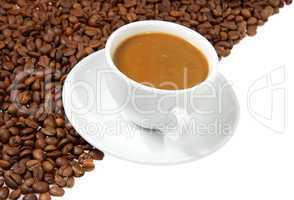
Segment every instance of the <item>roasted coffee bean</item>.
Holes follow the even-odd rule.
[[[266,20],[272,15],[274,14],[274,9],[269,5],[267,6],[262,10],[260,14],[263,21],[264,20],[265,21]]]
[[[75,179],[73,178],[75,177],[68,177],[67,181],[66,182],[66,187],[71,188],[74,186]]]
[[[21,132],[21,135],[24,136],[29,135],[35,130],[33,128],[27,127],[28,128],[24,128]]]
[[[85,170],[86,171],[92,171],[95,167],[95,166],[92,159],[85,159],[84,161],[83,159],[82,166]]]
[[[34,194],[26,194],[25,196],[24,194],[23,200],[38,200],[37,196]]]
[[[74,174],[75,177],[79,177],[83,176],[85,172],[83,168],[77,163],[72,166],[72,167]]]
[[[49,153],[48,151],[47,156],[53,159],[57,158],[62,155],[62,152],[58,150],[50,152]]]
[[[18,101],[19,103],[24,105],[28,103],[31,99],[32,97],[30,92],[29,91],[25,91],[18,94]]]
[[[35,179],[33,178],[27,178],[24,182],[25,185],[29,187],[33,187],[31,186],[35,183]]]
[[[27,178],[24,182],[20,187],[21,193],[26,194],[31,193],[33,192],[32,185],[34,184],[35,180],[34,178]]]
[[[38,167],[42,165],[41,164],[40,161],[36,160],[30,160],[26,162],[26,166],[28,170],[33,171],[33,169]]]
[[[23,179],[32,178],[32,173],[30,171],[26,171],[23,177],[25,178]]]
[[[15,189],[17,190],[12,191],[9,196],[9,199],[14,200],[20,199],[19,198],[21,195],[21,190],[19,189]]]
[[[40,200],[51,200],[51,197],[49,192],[44,193],[40,194],[39,199]]]
[[[20,156],[21,158],[24,157],[30,156],[32,154],[32,150],[30,149],[25,149],[20,152]]]
[[[65,158],[64,157],[60,157],[56,159],[56,165],[59,167],[69,165],[69,161]]]
[[[45,155],[43,151],[44,150],[39,149],[35,149],[33,152],[33,158],[37,160],[41,161],[45,159]]]
[[[55,128],[56,124],[55,125],[55,121],[52,116],[48,116],[44,121],[43,124],[46,128],[47,127]],[[49,85],[50,84],[47,84],[47,88]]]
[[[66,180],[62,177],[58,175],[55,175],[55,176],[54,180],[57,185],[61,187],[65,187],[66,185]]]
[[[58,139],[55,137],[46,137],[46,139],[45,140],[48,145],[53,145],[58,147],[57,143],[58,145]]]
[[[61,128],[57,128],[56,131],[57,132],[56,136],[59,138],[63,138],[64,137],[66,133],[65,133],[64,129]]]
[[[257,31],[257,26],[255,25],[251,25],[247,27],[247,33],[249,36],[253,36],[256,35]]]
[[[30,187],[24,184],[23,183],[20,187],[21,193],[24,194],[32,193],[33,191],[34,190]]]
[[[9,141],[10,135],[9,130],[8,130],[5,128],[0,128],[0,141],[5,144],[6,143]]]
[[[73,175],[73,170],[71,166],[62,166],[59,170],[59,174],[64,177],[68,177]]]
[[[3,170],[0,166],[0,175],[2,178],[5,170]]]
[[[41,166],[37,166],[39,167],[36,167],[32,169],[33,177],[37,180],[42,180],[44,173],[44,172]]]
[[[9,169],[11,165],[9,162],[9,161],[4,160],[0,160],[0,167],[4,169]]]
[[[56,117],[55,122],[58,127],[64,127],[65,123],[64,119],[62,118],[57,118]]]
[[[8,198],[7,197],[9,196],[9,189],[6,187],[0,187],[0,200],[4,200]]]
[[[74,149],[74,153],[75,155],[79,155],[83,153],[83,148],[79,147],[80,146],[75,146]]]
[[[97,160],[102,160],[104,156],[104,153],[102,151],[95,149],[96,150],[92,150],[89,152],[89,156],[90,155],[92,159]]]
[[[14,156],[19,154],[20,152],[20,148],[18,147],[8,146],[4,146],[3,152],[4,151],[6,151],[4,152],[10,156]]]
[[[50,127],[45,127],[47,128],[42,128],[41,131],[42,133],[48,136],[54,136],[56,134],[56,130]]]
[[[62,139],[60,142],[59,142],[57,146],[59,147],[57,148],[61,148],[67,145],[68,144],[69,145],[73,145],[71,144],[70,144],[70,140],[67,138]]]
[[[251,13],[250,9],[246,8],[245,8],[241,9],[241,11],[242,17],[243,15],[246,19],[247,18],[251,17]]]
[[[18,162],[20,163],[16,163],[13,167],[12,169],[14,173],[15,172],[17,174],[22,175],[26,172],[26,168],[24,163]]]
[[[54,177],[54,175],[50,173],[45,173],[44,176],[44,181],[45,181],[49,184],[53,184],[55,182]]]
[[[9,144],[11,146],[16,147],[14,146],[18,146],[22,144],[22,138],[17,134],[19,133],[15,134],[17,136],[14,136],[10,137],[8,145]],[[12,126],[10,129],[13,128]],[[11,130],[10,132],[12,132]]]
[[[70,144],[66,144],[62,149],[62,153],[65,155],[71,152],[73,148],[73,144],[69,143]]]
[[[44,149],[46,145],[46,143],[44,139],[43,138],[41,139],[37,139],[35,143],[35,147],[40,149]]]
[[[52,196],[56,196],[60,197],[64,195],[64,190],[60,187],[56,186],[52,186],[50,189],[50,193]]]
[[[34,191],[34,192],[39,193],[44,193],[49,191],[49,187],[48,183],[41,181],[37,181],[39,182],[35,182],[32,186],[32,187]]]
[[[81,163],[85,160],[88,159],[92,159],[91,155],[87,152],[83,152],[85,153],[82,153],[79,157],[78,161]]]
[[[13,189],[17,189],[18,186],[22,184],[22,180],[21,176],[17,174],[10,170],[9,170],[5,172],[4,175],[5,184],[9,187]]]
[[[57,150],[58,148],[54,145],[49,145],[45,146],[44,150],[47,152],[51,152]]]
[[[26,119],[25,120],[25,124],[30,127],[35,129],[39,127],[38,123],[35,121],[29,118],[28,118]]]
[[[44,161],[42,164],[43,169],[45,172],[49,172],[53,171],[54,167],[54,165],[49,161]]]

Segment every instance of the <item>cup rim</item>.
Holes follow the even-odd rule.
[[[185,26],[176,23],[158,20],[142,20],[144,21],[139,21],[130,23],[123,26],[114,31],[110,36],[107,41],[105,47],[105,55],[107,64],[117,73],[121,76],[120,77],[127,81],[128,85],[130,83],[136,87],[137,88],[141,88],[147,91],[162,94],[181,93],[185,93],[191,91],[204,85],[209,82],[213,81],[217,74],[216,68],[219,62],[217,54],[215,49],[209,41],[202,35],[196,31],[193,30]],[[193,87],[181,89],[171,90],[155,88],[153,87],[147,86],[132,79],[119,70],[115,64],[114,64],[110,51],[113,44],[114,39],[116,38],[118,34],[127,30],[127,29],[135,26],[144,25],[148,26],[149,25],[153,25],[155,24],[164,24],[176,26],[184,31],[193,32],[193,34],[196,34],[199,38],[205,42],[209,50],[212,54],[211,66],[212,66],[206,79],[200,83],[193,86]]]

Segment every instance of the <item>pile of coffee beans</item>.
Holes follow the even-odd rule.
[[[75,64],[84,57],[99,49],[103,48],[108,36],[116,29],[124,24],[139,20],[155,19],[176,22],[196,30],[204,35],[215,47],[220,57],[228,56],[234,45],[247,35],[252,36],[256,34],[257,27],[265,23],[271,15],[276,13],[286,4],[290,4],[292,0],[126,0],[1,0],[0,5],[0,199],[49,200],[53,196],[63,196],[65,187],[73,187],[75,177],[81,177],[86,172],[94,169],[93,160],[99,160],[103,159],[103,153],[87,144],[76,132],[65,117],[61,97],[62,85],[68,73]]]

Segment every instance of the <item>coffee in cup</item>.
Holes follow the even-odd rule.
[[[113,57],[114,63],[119,70],[130,78],[139,83],[159,89],[172,90],[185,89],[190,88],[202,82],[207,78],[209,70],[209,66],[207,58],[201,50],[187,41],[179,37],[170,34],[157,32],[150,33],[147,32],[130,37],[123,41],[116,49]]]

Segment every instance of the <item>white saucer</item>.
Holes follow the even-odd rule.
[[[196,123],[196,128],[192,129],[189,134],[182,136],[177,140],[171,138],[158,132],[141,128],[127,120],[121,111],[113,112],[109,110],[116,108],[116,104],[112,98],[103,79],[97,75],[97,74],[107,67],[104,58],[104,49],[86,57],[75,66],[68,75],[63,88],[63,102],[66,115],[69,120],[80,135],[88,142],[95,147],[107,153],[122,159],[147,164],[176,164],[196,160],[212,153],[221,147],[230,139],[234,132],[238,122],[239,116],[239,105],[235,93],[222,75],[218,73],[217,80],[213,83],[216,88],[221,88],[213,92],[215,96],[209,95],[196,103],[201,109],[204,105],[219,111],[217,112],[202,114],[195,114],[194,119]]]

